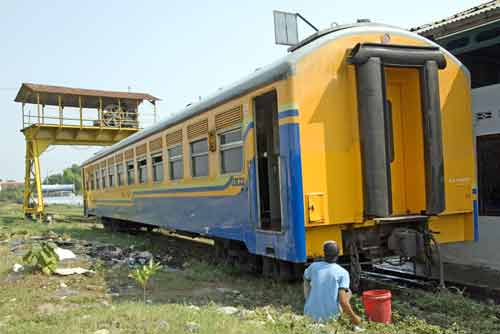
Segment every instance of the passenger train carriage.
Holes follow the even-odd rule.
[[[473,240],[477,235],[477,215],[469,73],[452,55],[423,37],[395,27],[371,23],[358,23],[318,32],[290,49],[286,56],[177,114],[98,153],[83,164],[85,212],[100,217],[106,225],[116,228],[128,226],[157,226],[194,236],[199,235],[214,238],[219,255],[245,262],[269,275],[293,276],[299,266],[321,255],[324,240],[336,240],[345,255],[352,255],[354,266],[359,265],[359,257],[380,258],[393,254],[412,259],[426,253],[433,234],[439,243]]]

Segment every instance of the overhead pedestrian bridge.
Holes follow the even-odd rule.
[[[135,133],[140,130],[139,113],[139,106],[144,101],[151,102],[156,120],[156,103],[159,99],[149,94],[85,89],[27,83],[23,83],[14,101],[21,103],[22,113],[22,131],[26,140],[26,153],[24,207],[25,216],[42,216],[44,212],[41,176],[39,158],[44,151],[51,145],[74,145],[109,146]]]

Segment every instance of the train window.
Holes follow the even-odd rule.
[[[208,141],[205,137],[205,139],[198,140],[190,143],[191,153],[191,173],[193,177],[197,177],[208,176]]]
[[[135,182],[135,168],[134,163],[131,159],[131,161],[127,161],[126,165],[127,171],[127,184],[129,185],[133,185]]]
[[[100,174],[99,170],[96,170],[95,172],[96,188],[97,189],[101,188],[100,183]]]
[[[158,154],[153,154],[151,158],[152,160],[153,180],[155,182],[159,182],[163,181],[163,160],[162,153],[156,153]]]
[[[103,168],[101,170],[101,185],[103,189],[106,188],[106,170],[107,169]]]
[[[90,178],[91,182],[90,180],[90,190],[95,190],[95,173],[92,173],[91,177]]]
[[[170,178],[171,180],[175,180],[183,178],[183,168],[182,149],[182,145],[179,144],[168,149],[169,168],[170,172]]]
[[[236,173],[241,172],[242,168],[243,160],[243,144],[242,139],[241,128],[236,129],[232,130],[219,134],[220,149],[221,171],[222,174],[231,173]]]
[[[108,169],[108,183],[109,187],[113,187],[114,185],[114,165],[110,165]]]
[[[139,183],[146,183],[147,181],[147,161],[146,157],[142,157],[142,158],[137,159],[138,173],[139,173],[138,178],[139,176]]]
[[[118,163],[116,167],[117,167],[117,186],[122,186],[123,184],[123,165],[122,163]]]

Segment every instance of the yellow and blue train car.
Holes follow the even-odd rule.
[[[422,252],[432,232],[440,243],[477,239],[477,214],[469,72],[460,62],[449,53],[423,37],[395,27],[365,22],[320,31],[293,47],[286,56],[177,114],[98,153],[83,164],[85,210],[87,214],[101,217],[105,223],[114,227],[137,225],[158,226],[184,233],[214,238],[220,255],[262,266],[265,273],[291,275],[294,266],[322,255],[322,242],[336,239],[346,255],[378,257],[394,254],[410,258]]]

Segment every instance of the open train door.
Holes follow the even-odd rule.
[[[444,174],[441,117],[438,75],[438,70],[446,68],[446,60],[437,47],[431,47],[366,43],[359,43],[351,52],[348,61],[356,67],[357,90],[364,194],[364,215],[370,218],[397,216],[414,213],[398,200],[414,190],[404,185],[409,177],[401,176],[405,168],[405,155],[415,154],[405,146],[401,131],[405,130],[399,121],[406,111],[397,84],[398,80],[386,81],[386,76],[394,77],[398,74],[391,73],[391,68],[405,69],[417,76],[419,90],[414,93],[420,96],[420,113],[423,148],[422,168],[425,172],[422,192],[425,192],[425,207],[417,214],[434,215],[441,213],[445,208]]]
[[[276,91],[272,91],[259,96],[254,99],[254,109],[256,136],[256,153],[257,175],[258,206],[259,228],[263,230],[277,231],[281,231],[282,227],[281,181],[280,168],[280,149],[279,126],[277,95]]]

